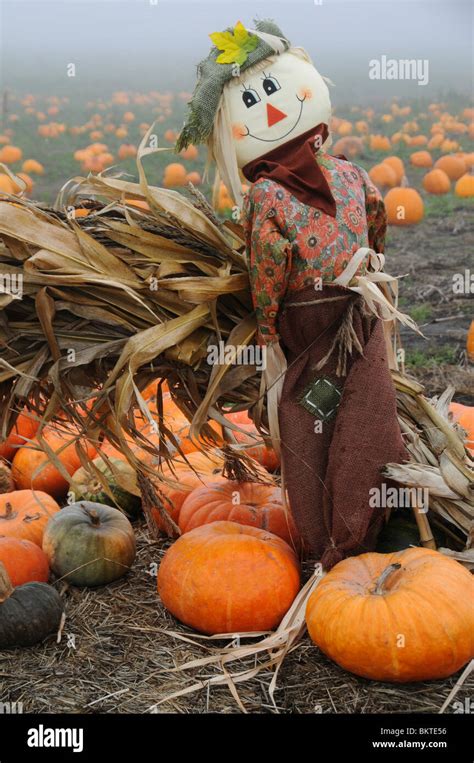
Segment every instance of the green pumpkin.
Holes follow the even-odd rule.
[[[31,582],[13,588],[10,581],[4,565],[0,563],[0,649],[22,646],[30,646],[41,641],[51,633],[56,632],[59,628],[63,612],[63,603],[57,591],[50,585],[40,582]]]
[[[100,456],[91,461],[93,465],[103,475],[115,502],[115,506],[131,518],[135,518],[139,516],[141,509],[141,501],[136,483],[136,477],[134,469],[127,462],[115,457],[108,457],[107,462]],[[73,491],[76,500],[81,500],[108,505],[112,504],[112,499],[99,479],[86,468],[81,467],[73,475],[74,484]],[[124,487],[124,483],[130,486],[130,491]]]
[[[43,538],[43,548],[48,558],[50,567],[57,576],[76,586],[97,586],[109,583],[121,577],[128,572],[135,558],[136,552],[134,531],[129,521],[121,511],[112,507],[86,501],[80,501],[64,508],[53,517],[46,526]]]
[[[388,521],[381,530],[375,550],[380,553],[388,553],[403,550],[411,546],[421,546],[420,535],[416,521],[411,512],[402,513],[400,511],[393,512]],[[432,529],[437,546],[443,545],[443,538],[437,531]]]

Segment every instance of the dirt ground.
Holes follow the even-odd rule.
[[[0,652],[0,701],[23,702],[23,712],[59,713],[234,712],[239,709],[228,688],[205,688],[178,699],[162,702],[170,694],[214,674],[208,669],[186,673],[169,673],[172,668],[209,653],[209,642],[199,642],[191,631],[180,625],[164,610],[156,594],[155,567],[167,546],[167,541],[151,541],[144,522],[138,526],[138,556],[133,570],[128,577],[106,587],[91,590],[61,587],[68,618],[59,644],[54,636],[38,647]],[[465,352],[465,337],[472,315],[472,295],[453,292],[453,276],[472,266],[474,235],[474,210],[461,209],[441,218],[428,218],[415,228],[391,230],[387,250],[387,270],[396,275],[409,274],[401,281],[401,307],[417,320],[427,339],[403,331],[408,369],[426,384],[429,395],[441,392],[449,382],[455,385],[458,401],[474,404],[474,390]],[[322,713],[439,712],[460,674],[446,680],[405,685],[372,682],[354,677],[333,664],[305,636],[285,661],[275,694],[276,707],[271,704],[268,693],[271,673],[260,673],[257,678],[238,686],[240,696],[247,712]],[[459,712],[466,700],[474,695],[474,676],[470,676],[445,712]],[[174,631],[190,637],[187,643],[165,631]]]

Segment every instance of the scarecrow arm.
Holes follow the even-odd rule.
[[[258,331],[257,338],[260,344],[269,344],[279,340],[277,329],[277,315],[288,286],[291,268],[291,244],[282,233],[280,224],[281,216],[274,183],[263,179],[252,186],[245,200],[243,213],[252,300],[256,313]]]
[[[376,252],[384,253],[387,222],[387,216],[383,199],[379,191],[374,185],[364,169],[357,167],[361,176],[365,192],[366,202],[366,211],[369,247]]]

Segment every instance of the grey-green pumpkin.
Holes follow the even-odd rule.
[[[135,558],[136,550],[134,531],[127,517],[118,509],[98,503],[80,501],[62,509],[47,524],[43,538],[43,548],[49,560],[50,566],[56,575],[77,586],[95,586],[107,584],[121,577],[128,572]]]
[[[136,475],[132,466],[127,462],[116,457],[108,457],[107,461],[99,455],[92,462],[92,469],[80,468],[73,475],[74,484],[73,491],[78,502],[83,500],[108,505],[112,505],[112,497],[107,493],[102,481],[94,472],[94,467],[99,471],[108,487],[115,502],[114,505],[125,513],[129,517],[133,519],[139,515],[141,507],[141,499],[136,483]]]
[[[63,603],[57,591],[51,586],[45,583],[37,582],[31,582],[13,588],[10,581],[4,565],[0,563],[0,649],[23,646],[30,646],[41,641],[50,634],[58,630],[63,612]]]

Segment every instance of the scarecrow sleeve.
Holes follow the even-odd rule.
[[[272,181],[262,180],[254,184],[245,198],[243,212],[243,220],[249,269],[250,284],[253,303],[256,312],[257,326],[257,339],[260,344],[269,344],[279,340],[276,323],[279,309],[287,289],[291,267],[291,244],[283,234],[281,222],[284,218],[284,212],[276,193],[277,188]]]
[[[372,182],[365,170],[358,168],[361,175],[365,193],[366,201],[366,211],[369,247],[376,252],[384,253],[387,222],[387,216],[383,199],[379,191]]]

